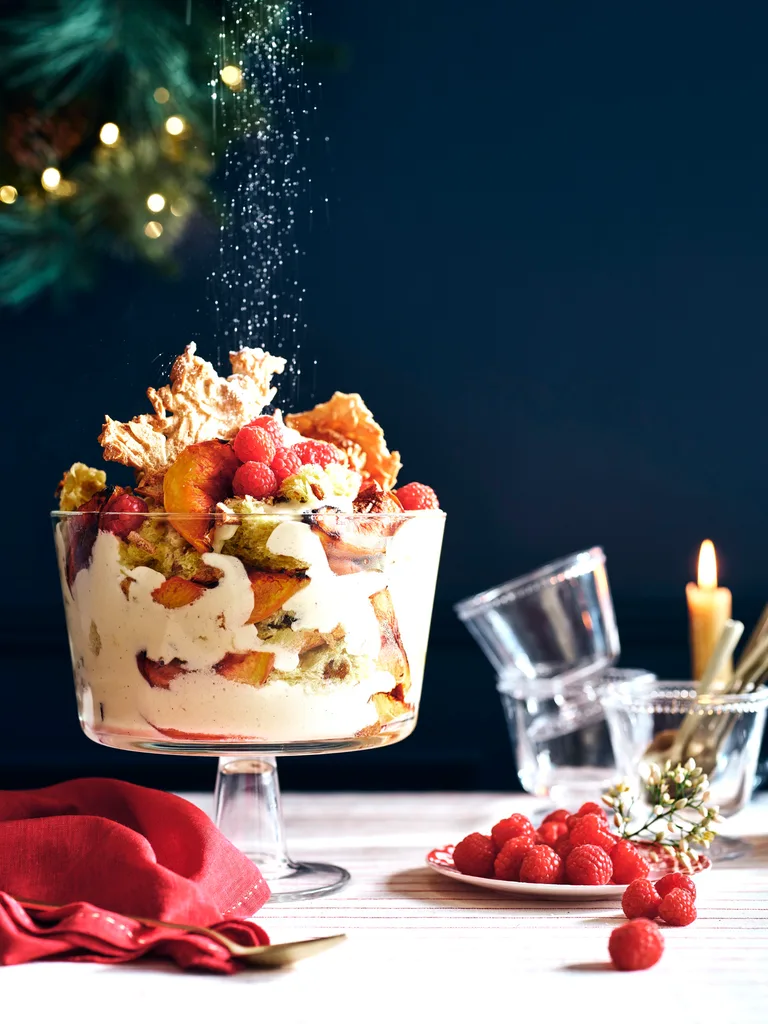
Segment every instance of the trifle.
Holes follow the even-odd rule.
[[[232,374],[224,378],[190,346],[174,363],[169,385],[147,391],[153,411],[122,423],[107,417],[100,438],[105,460],[133,469],[132,484],[108,486],[105,472],[76,462],[60,481],[55,536],[81,723],[89,738],[116,747],[190,754],[327,752],[383,745],[407,737],[416,723],[444,520],[434,492],[422,483],[396,487],[401,463],[359,395],[337,393],[308,412],[275,412],[273,376],[284,371],[285,361],[256,348],[231,353]]]

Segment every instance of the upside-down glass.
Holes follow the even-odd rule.
[[[558,678],[565,683],[585,679],[612,666],[620,654],[619,638],[605,566],[605,556],[601,548],[596,547],[568,557],[458,603],[455,610],[498,672],[513,671],[528,679]]]
[[[741,695],[709,695],[698,697],[693,683],[640,681],[609,687],[602,696],[619,774],[637,782],[642,796],[642,785],[650,763],[663,764],[669,752],[668,743],[677,729],[693,715],[696,728],[693,742],[684,753],[684,757],[694,753],[697,763],[709,774],[712,803],[718,805],[724,817],[732,816],[744,807],[751,797],[768,702],[768,688]]]
[[[440,510],[386,514],[339,513],[332,508],[305,514],[272,510],[268,514],[250,513],[215,529],[212,552],[195,556],[175,531],[202,517],[147,513],[130,546],[117,536],[119,513],[52,513],[81,726],[98,743],[130,750],[219,757],[215,815],[222,830],[262,868],[276,899],[294,899],[331,892],[349,880],[346,870],[331,865],[297,864],[288,857],[283,840],[275,755],[327,753],[383,746],[406,738],[416,725],[445,515]]]
[[[562,805],[578,805],[605,791],[615,774],[615,762],[611,740],[600,697],[605,687],[624,682],[652,681],[656,676],[642,670],[612,668],[586,681],[564,684],[558,679],[528,680],[516,673],[505,673],[500,677],[497,685],[515,754],[518,778],[524,790]]]

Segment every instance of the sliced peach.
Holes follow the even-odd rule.
[[[389,590],[385,588],[371,596],[370,600],[379,623],[381,638],[381,649],[378,659],[379,667],[388,672],[393,676],[398,687],[405,693],[411,686],[410,671],[407,659]]]
[[[169,514],[171,525],[200,553],[212,550],[208,537],[213,521],[213,512],[217,503],[230,496],[233,477],[240,463],[232,448],[228,443],[216,439],[190,445],[184,449],[165,474],[163,485],[164,507]]]
[[[266,572],[251,570],[248,574],[254,597],[254,605],[251,615],[247,621],[251,624],[260,622],[277,612],[291,597],[308,584],[310,580],[289,573],[273,572]]]
[[[404,511],[396,496],[368,484],[353,504],[355,515],[321,511],[312,516],[312,527],[319,536],[332,569],[338,575],[379,568],[386,551],[387,539],[395,533],[403,521],[396,517]]]
[[[145,650],[136,655],[137,666],[140,672],[150,686],[160,688],[169,689],[171,682],[186,671],[185,663],[177,658],[167,663],[147,658]]]
[[[371,696],[370,700],[374,705],[381,722],[385,723],[413,711],[413,706],[405,702],[402,686],[398,684],[392,691],[375,693]]]
[[[206,592],[206,588],[200,584],[178,576],[174,576],[167,579],[151,593],[152,599],[157,603],[168,609],[177,609],[192,604]]]
[[[220,675],[230,680],[254,686],[261,686],[266,680],[273,668],[276,655],[270,653],[256,651],[243,653],[228,653],[221,661],[217,663],[214,670]]]

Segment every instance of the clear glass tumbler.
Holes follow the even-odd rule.
[[[501,698],[516,759],[518,776],[523,789],[538,796],[548,797],[554,802],[568,806],[596,799],[610,784],[615,774],[615,759],[600,697],[604,686],[629,681],[652,681],[656,676],[643,670],[610,669],[582,683],[561,684],[560,680],[528,680],[518,674],[505,673],[499,680],[497,688]]]
[[[751,797],[768,706],[768,687],[747,694],[698,696],[693,683],[637,681],[608,687],[602,696],[619,774],[636,782],[641,796],[650,763],[663,764],[675,749],[673,742],[681,726],[685,725],[690,738],[683,752],[683,757],[694,756],[697,762],[709,775],[712,803],[718,805],[724,817],[732,816],[744,807]]]
[[[459,603],[455,610],[498,672],[513,671],[530,680],[557,677],[563,684],[588,678],[614,665],[620,653],[619,639],[602,548],[596,547],[568,557]]]

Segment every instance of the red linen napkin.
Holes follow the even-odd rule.
[[[111,779],[82,779],[32,791],[0,791],[0,890],[11,897],[65,907],[58,912],[25,911],[11,898],[0,896],[0,964],[19,963],[45,956],[106,961],[132,960],[146,951],[171,957],[181,964],[230,971],[235,968],[224,948],[212,950],[213,941],[176,930],[149,928],[129,919],[135,916],[209,926],[228,920],[225,933],[246,946],[269,942],[262,928],[242,920],[254,914],[269,897],[269,889],[259,870],[219,832],[205,813],[180,797]]]

